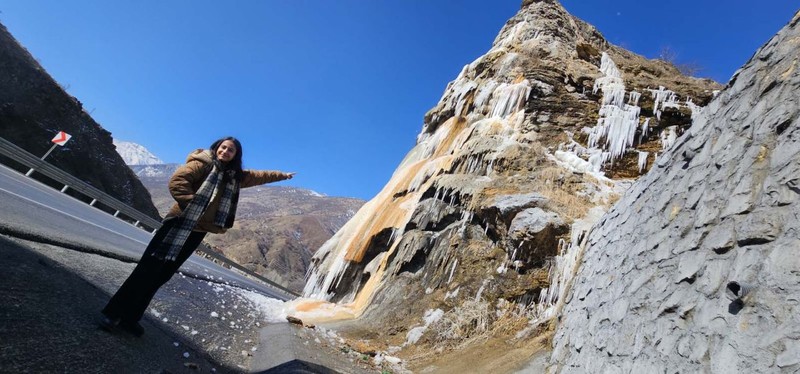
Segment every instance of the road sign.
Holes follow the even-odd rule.
[[[56,135],[51,141],[54,145],[40,158],[43,160],[58,146],[63,146],[72,136],[63,131],[59,131]],[[34,168],[30,168],[28,172],[24,175],[29,176],[35,171]]]
[[[59,131],[56,135],[51,141],[57,145],[62,146],[72,137],[68,134],[63,131]]]

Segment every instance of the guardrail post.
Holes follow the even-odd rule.
[[[61,190],[62,193],[66,192],[69,187],[68,185],[65,185]]]
[[[115,217],[119,217],[118,216],[120,212],[120,211],[117,210],[114,214],[113,216]]]
[[[35,170],[32,168],[30,168],[28,172],[24,175],[27,177],[31,177],[29,176],[32,175]]]
[[[93,199],[90,204],[90,206],[94,206],[96,204],[97,200],[98,199]]]
[[[135,227],[139,227],[140,221],[137,220],[134,224]]]

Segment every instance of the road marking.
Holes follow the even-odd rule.
[[[117,235],[128,239],[138,243],[144,244],[146,245],[147,243],[123,234],[117,232],[89,221],[66,212],[60,210],[26,197],[0,187],[0,191],[2,191],[27,201],[48,209],[53,211],[58,212],[64,215],[75,219],[79,221],[104,230]]]

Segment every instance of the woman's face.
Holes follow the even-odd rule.
[[[224,140],[218,147],[216,153],[217,159],[223,162],[228,162],[232,160],[235,156],[238,150],[235,145],[231,140]]]

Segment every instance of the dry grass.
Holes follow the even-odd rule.
[[[553,166],[548,166],[536,171],[536,176],[532,184],[535,191],[548,198],[552,209],[563,216],[571,219],[575,219],[586,215],[589,209],[595,205],[584,196],[579,195],[581,186],[584,181],[572,174],[559,167]]]
[[[468,300],[445,314],[442,319],[430,326],[437,334],[435,345],[448,347],[459,344],[471,338],[479,336],[488,331],[490,324],[490,311],[489,304],[483,301]]]
[[[535,332],[535,336],[523,339],[514,339],[513,336],[518,329],[514,325],[519,324],[526,325],[529,321],[522,316],[512,313],[500,317],[492,325],[490,330],[460,342],[457,346],[451,348],[421,349],[418,354],[413,357],[407,357],[408,368],[415,372],[434,372],[443,374],[478,373],[516,373],[536,356],[547,356],[552,345],[552,329],[545,326]],[[507,335],[504,331],[511,332]]]

